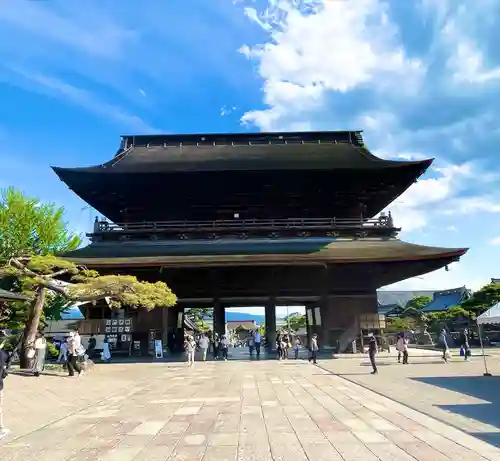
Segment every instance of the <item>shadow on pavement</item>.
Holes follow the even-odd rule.
[[[460,376],[456,377],[450,376],[448,377],[428,377],[410,378],[418,382],[423,383],[470,396],[485,401],[485,403],[471,404],[443,405],[436,405],[443,410],[461,415],[498,428],[498,432],[470,433],[474,436],[500,448],[500,396],[499,391],[500,381],[500,377],[468,376]]]

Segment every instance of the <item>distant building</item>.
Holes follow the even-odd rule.
[[[426,313],[445,311],[451,307],[459,305],[471,296],[471,292],[465,286],[453,289],[437,291],[436,290],[406,291],[377,291],[378,305],[379,303],[378,313],[384,315],[389,318],[394,317],[398,317],[406,308],[408,304],[413,298],[425,296],[432,298],[431,302],[421,310]]]

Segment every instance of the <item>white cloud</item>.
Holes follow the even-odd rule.
[[[494,0],[477,0],[451,1],[447,0],[435,1],[423,0],[424,9],[433,14],[433,18],[439,30],[438,46],[442,47],[448,56],[446,62],[447,67],[451,72],[453,81],[459,85],[481,85],[500,79],[500,66],[491,65],[478,41],[478,36],[484,37],[497,27],[494,13],[499,4]],[[479,33],[477,30],[477,24],[481,24]],[[496,32],[494,34],[496,41]]]
[[[248,1],[247,17],[262,28],[267,37],[265,42],[244,45],[239,51],[255,63],[262,82],[264,109],[249,110],[242,118],[243,123],[252,124],[263,130],[294,130],[298,125],[317,130],[362,129],[368,146],[376,156],[397,160],[419,160],[436,157],[434,165],[423,177],[390,206],[396,225],[404,228],[400,238],[417,243],[438,246],[473,247],[460,263],[451,265],[448,271],[442,270],[396,284],[393,288],[420,288],[441,289],[464,285],[474,288],[486,283],[494,269],[490,246],[479,245],[475,240],[489,241],[488,229],[500,225],[500,194],[497,190],[497,162],[491,160],[500,141],[500,112],[493,102],[493,93],[487,98],[480,91],[480,85],[495,85],[499,66],[487,54],[486,31],[494,32],[498,24],[491,10],[499,4],[493,0],[423,0],[414,10],[416,16],[402,18],[392,7],[398,3],[372,0],[319,2],[292,0],[279,1],[267,0],[268,7],[258,11]],[[418,47],[407,39],[421,34],[423,44]],[[405,9],[410,16],[412,6]],[[463,90],[465,84],[468,89],[466,96]],[[421,28],[417,34],[419,19]]]
[[[496,246],[500,246],[500,237],[496,237],[492,239],[491,239],[489,243],[492,245]]]
[[[243,121],[254,124],[264,130],[276,130],[296,121],[293,115],[299,110],[308,110],[318,106],[328,91],[343,93],[359,88],[369,87],[387,91],[397,83],[400,97],[406,91],[413,91],[418,88],[421,77],[426,73],[421,60],[408,58],[397,40],[398,30],[389,19],[386,3],[376,0],[360,0],[356,2],[333,1],[329,2],[281,0],[269,2],[269,7],[260,14],[253,8],[246,8],[247,16],[261,26],[269,35],[269,40],[263,45],[242,47],[241,52],[257,62],[260,75],[264,80],[264,101],[270,107],[266,110],[250,111],[244,115]]]

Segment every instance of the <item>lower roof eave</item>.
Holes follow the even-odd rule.
[[[259,255],[221,255],[199,256],[173,256],[139,257],[97,258],[85,257],[81,258],[69,256],[65,258],[78,265],[96,268],[170,267],[175,268],[205,267],[250,266],[322,266],[334,264],[410,262],[414,261],[436,261],[440,260],[457,261],[467,252],[469,248],[461,248],[448,251],[441,251],[434,254],[420,255],[403,255],[397,258],[393,255],[386,257],[365,257],[361,254],[356,257],[347,258],[324,255],[299,254],[275,255],[271,254]]]

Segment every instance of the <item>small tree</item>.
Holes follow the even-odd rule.
[[[306,319],[305,315],[297,314],[293,314],[284,319],[287,321],[287,326],[289,326],[290,330],[297,331],[302,328],[306,328]]]
[[[405,307],[401,315],[401,318],[407,319],[408,322],[412,324],[416,327],[422,328],[427,321],[427,317],[422,311],[426,306],[432,302],[432,297],[428,296],[417,296],[410,300]]]
[[[40,255],[46,255],[74,250],[81,244],[79,236],[69,231],[64,218],[64,208],[58,207],[53,204],[43,204],[38,199],[28,197],[18,190],[11,187],[0,191],[0,267],[8,262],[12,258]],[[24,302],[13,302],[0,308],[1,325],[16,330],[24,328],[29,318],[30,303]],[[15,277],[4,277],[0,282],[0,287],[15,292],[28,292],[34,296],[34,291],[26,287]]]
[[[205,321],[205,320],[213,318],[213,309],[208,307],[206,308],[191,308],[186,311],[186,315],[199,329],[207,332],[209,328]]]
[[[80,245],[81,241],[79,236],[70,232],[64,219],[64,207],[58,207],[53,204],[43,204],[37,199],[25,196],[22,192],[11,187],[0,192],[0,260],[6,261],[10,258],[28,255],[44,255],[70,251],[76,249]]]
[[[33,346],[38,329],[48,290],[70,301],[77,302],[93,302],[106,297],[111,308],[118,308],[125,306],[143,307],[149,309],[157,307],[169,307],[176,304],[177,298],[164,282],[151,283],[138,281],[136,277],[131,276],[111,275],[101,276],[96,272],[77,266],[69,261],[52,256],[34,256],[28,257],[12,258],[0,271],[0,277],[14,277],[28,290],[32,290],[34,298],[30,305],[22,342],[20,356],[22,368],[30,368],[31,362],[27,353]],[[62,278],[70,279],[72,283],[64,282]]]
[[[498,302],[500,302],[500,283],[491,283],[484,286],[479,290],[473,293],[471,297],[460,305],[461,308],[468,313],[471,318],[476,318]]]

